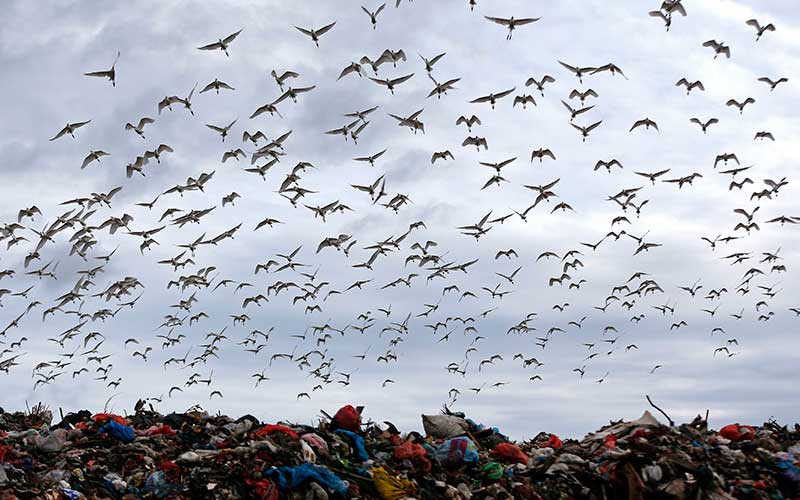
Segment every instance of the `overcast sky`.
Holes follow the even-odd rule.
[[[130,410],[138,397],[163,397],[159,411],[183,410],[195,403],[210,411],[307,422],[346,403],[364,404],[366,417],[419,429],[419,413],[437,412],[453,387],[462,392],[452,407],[521,439],[545,430],[575,437],[616,418],[636,418],[645,408],[648,393],[678,421],[709,410],[714,426],[736,421],[760,423],[771,416],[788,423],[797,417],[798,320],[789,308],[800,306],[796,273],[798,227],[765,222],[782,215],[800,216],[794,173],[800,130],[793,105],[800,101],[800,19],[794,1],[683,0],[689,16],[675,17],[670,31],[648,14],[659,2],[572,0],[553,2],[480,0],[472,13],[466,1],[417,1],[387,4],[374,31],[359,2],[6,2],[0,33],[0,83],[1,223],[16,223],[18,210],[35,205],[43,212],[15,233],[28,239],[0,253],[0,268],[18,271],[0,281],[0,288],[18,292],[35,285],[27,297],[3,295],[0,328],[38,301],[42,302],[0,338],[1,361],[23,353],[0,381],[6,411],[41,400],[65,410],[101,409],[109,396],[116,411]],[[22,260],[38,243],[37,231],[71,208],[58,203],[118,187],[124,189],[87,221],[97,227],[110,216],[131,215],[130,231],[156,228],[165,209],[216,209],[198,224],[167,225],[149,251],[139,252],[140,237],[97,229],[86,261],[70,253],[72,230],[61,232],[25,270]],[[62,348],[50,340],[81,321],[76,314],[57,313],[42,321],[42,312],[76,284],[79,274],[119,246],[80,306],[83,313],[118,305],[90,295],[129,275],[144,284],[142,300],[105,321],[90,321]],[[317,299],[293,304],[294,290],[242,310],[242,301],[278,281],[308,282],[294,271],[253,275],[254,266],[303,246],[295,259],[325,285]],[[167,288],[167,282],[214,265],[212,287],[198,290],[190,315],[205,311],[209,317],[172,331],[186,336],[179,345],[161,349],[164,315],[188,316],[172,306],[196,291]],[[244,171],[250,159],[220,161],[225,150],[257,148],[240,140],[245,130],[274,138],[291,130],[283,155],[265,179]],[[365,55],[374,60],[386,49],[403,50],[408,60],[381,65],[378,78],[415,74],[394,92],[354,74],[336,80],[343,68]],[[477,241],[456,228],[527,209],[538,193],[524,187],[557,180],[556,197],[535,207],[524,221],[514,215]],[[430,241],[442,264],[479,260],[467,270],[428,280],[432,265],[405,264],[413,243]],[[304,353],[319,347],[331,365],[331,384],[312,392],[320,381],[287,359],[269,360],[274,353]],[[219,234],[241,223],[234,239],[198,248],[192,265],[177,271],[155,262],[179,255],[178,245]],[[572,88],[600,94],[574,124],[602,122],[583,143],[563,105]],[[646,272],[664,291],[612,301],[603,313],[596,308],[635,272]],[[281,116],[248,116],[282,94],[269,72],[297,71],[289,85],[315,89],[277,104]],[[412,200],[395,214],[349,186],[371,184],[384,174],[387,200],[400,192]],[[316,166],[300,174],[299,186],[312,190],[295,209],[277,192],[292,167],[302,160]],[[199,90],[217,77],[236,89],[193,94],[194,117],[179,104],[158,114],[157,103],[166,96],[185,97],[197,82]],[[357,144],[323,132],[351,122],[343,114],[376,106]],[[168,358],[201,355],[207,334],[227,328],[217,356],[198,366],[162,365]],[[733,192],[715,156],[735,152],[753,183]],[[365,247],[403,235],[416,220],[426,223],[367,270],[351,267],[372,255]],[[105,382],[84,353],[84,337],[95,330],[106,337],[99,351],[113,365]],[[34,391],[33,366],[74,353],[62,376]],[[152,210],[138,206],[191,177],[214,171],[204,192],[162,195]],[[163,142],[176,150],[129,179],[124,166]],[[550,277],[562,275],[561,256],[573,248],[584,266],[568,272],[581,289],[547,285]],[[428,58],[446,52],[432,72],[437,82],[461,78],[443,98],[426,97],[433,87],[418,53]],[[309,326],[363,326],[366,311],[375,323],[363,335],[350,327],[321,345]],[[577,66],[618,65],[627,78],[605,72],[576,79],[558,61]],[[639,216],[607,199],[624,189],[640,187],[633,204],[648,200]],[[349,256],[330,248],[315,253],[321,239],[341,234],[358,240]],[[274,328],[267,345],[255,356],[238,343],[252,331]],[[692,185],[654,184],[633,173],[666,170],[663,180],[701,173]],[[505,28],[483,17],[541,17],[539,22],[517,28],[508,42]],[[594,251],[585,246],[621,229],[659,246],[634,256],[638,243],[629,237],[608,238]],[[478,164],[518,158],[501,173],[508,182],[481,190],[494,171]],[[389,113],[405,117],[423,108],[424,135],[399,126]],[[320,219],[306,208],[336,201],[354,209]],[[751,194],[784,177],[790,182],[770,199],[751,200]],[[227,52],[196,50],[243,28]],[[474,316],[477,333],[452,320],[435,332],[425,326],[457,316]],[[745,218],[733,209],[755,210],[759,231],[733,230]],[[119,50],[115,84],[82,73],[109,68]],[[467,101],[512,88],[516,90],[492,107]],[[92,120],[72,136],[48,142],[66,123]],[[731,58],[718,58],[702,43],[712,38],[730,46]],[[396,333],[380,331],[411,314],[407,333],[392,347]],[[319,28],[337,22],[316,44],[293,27]],[[56,281],[24,274],[57,260]],[[213,380],[166,396],[195,372],[205,377]],[[154,118],[142,138],[123,126],[146,116]],[[773,272],[761,253],[778,251],[787,272]],[[748,18],[777,26],[757,42]],[[508,329],[535,311],[529,334],[507,334]],[[487,138],[488,150],[460,146],[468,134]],[[225,142],[204,124],[225,125],[238,119]],[[80,170],[85,155],[99,148],[111,155]],[[330,289],[342,291],[358,280],[372,280],[362,288],[322,300]],[[557,158],[530,162],[532,150],[549,147]],[[704,135],[689,118],[720,119]],[[739,236],[713,250],[701,237]],[[629,128],[643,117],[656,121],[660,131]],[[482,121],[469,132],[455,119],[474,114]],[[541,95],[527,78],[555,77]],[[254,285],[234,293],[235,284],[211,290],[223,278]],[[734,266],[722,256],[751,251],[751,259]],[[702,81],[705,91],[674,86],[682,78]],[[616,158],[623,168],[593,170],[597,161]],[[751,267],[764,271],[744,286],[748,293],[736,292]],[[514,96],[532,94],[537,105],[512,106]],[[413,286],[381,287],[414,272]],[[450,150],[456,159],[431,163],[432,152]],[[388,150],[373,166],[352,159]],[[755,98],[741,113],[725,101]],[[498,285],[510,295],[493,299],[484,289]],[[760,78],[789,78],[772,91]],[[703,287],[694,297],[678,288],[698,282]],[[284,223],[253,231],[267,216]],[[513,248],[519,257],[494,259],[496,252]],[[252,374],[263,371],[270,379],[255,388]],[[234,326],[230,315],[248,314],[248,324]],[[727,288],[719,300],[705,299],[707,291]],[[775,141],[752,139],[758,131],[771,131]],[[242,197],[223,207],[221,198],[235,191]],[[575,211],[550,213],[559,202],[568,203]],[[466,375],[447,373],[449,363],[458,363]],[[147,362],[131,353],[152,346]],[[524,367],[516,353],[543,363]],[[494,273],[509,274],[521,266],[512,283]],[[652,306],[675,306],[665,317]],[[479,363],[495,354],[503,356],[491,365]],[[397,361],[376,361],[391,350]],[[560,258],[536,260],[546,250]],[[323,310],[304,315],[306,304]],[[468,289],[478,297],[458,300]],[[610,224],[619,215],[631,223]]]

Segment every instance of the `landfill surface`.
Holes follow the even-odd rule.
[[[664,424],[647,411],[638,420],[613,422],[577,441],[542,432],[526,442],[512,442],[499,429],[477,423],[445,407],[441,412],[422,415],[420,431],[401,432],[389,421],[376,422],[360,407],[346,405],[332,415],[323,411],[317,426],[278,422],[262,422],[250,415],[235,418],[209,414],[196,406],[186,412],[162,415],[140,400],[133,414],[92,413],[85,410],[58,418],[43,404],[23,412],[8,413],[0,408],[0,499],[297,499],[362,498],[396,500],[405,498],[444,499],[793,499],[800,498],[800,426],[786,427],[772,421],[756,426],[731,423],[718,430],[707,429],[707,418],[699,416],[686,425]]]

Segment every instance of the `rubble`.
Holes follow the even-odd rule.
[[[379,425],[362,417],[363,407],[346,406],[313,426],[281,422],[262,422],[248,414],[237,419],[209,414],[196,407],[184,413],[160,414],[140,401],[132,415],[82,412],[66,415],[57,423],[43,405],[26,412],[7,413],[0,408],[0,500],[15,499],[295,499],[362,498],[398,500],[403,498],[469,500],[494,499],[769,499],[800,498],[800,426],[789,428],[771,421],[757,427],[734,423],[714,432],[703,417],[678,426],[662,424],[647,411],[638,420],[613,422],[577,441],[542,432],[529,441],[513,443],[496,428],[486,427],[446,408],[442,415],[422,415],[425,436],[415,430],[402,435],[389,421]]]

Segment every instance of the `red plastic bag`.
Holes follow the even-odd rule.
[[[105,424],[107,421],[112,420],[122,425],[128,426],[129,425],[127,421],[124,417],[115,414],[107,413],[98,413],[93,416],[92,419],[99,424]]]
[[[344,429],[353,432],[360,432],[361,416],[359,411],[351,405],[346,405],[338,410],[334,416],[331,423],[332,429]]]
[[[494,447],[490,454],[495,458],[502,461],[519,463],[524,464],[528,464],[528,458],[516,445],[509,443],[500,443]]]
[[[254,432],[256,436],[263,436],[271,434],[277,432],[281,432],[286,434],[293,438],[298,439],[299,437],[297,433],[290,428],[286,426],[277,424],[268,424]]]
[[[552,434],[545,444],[546,447],[550,447],[555,449],[560,448],[563,444],[559,437],[557,435],[553,434]]]
[[[408,459],[413,463],[416,469],[426,472],[430,470],[432,466],[431,462],[427,459],[427,452],[424,447],[411,441],[406,441],[394,449],[394,457],[400,460]]]
[[[411,441],[406,441],[394,449],[394,454],[395,458],[401,459],[409,459],[420,456],[425,456],[426,452],[424,448],[420,445]]]
[[[719,434],[726,438],[733,441],[750,440],[755,439],[755,432],[753,428],[749,426],[742,426],[736,423],[724,426],[720,429]]]
[[[614,434],[610,434],[605,437],[604,443],[607,448],[616,448],[617,444],[617,439],[615,435]]]
[[[245,482],[254,489],[255,497],[261,500],[278,500],[279,498],[278,490],[274,483],[267,479],[256,480],[246,479]]]
[[[142,431],[136,431],[137,435],[151,436],[156,435],[164,435],[173,436],[177,433],[170,426],[165,424],[160,426],[153,426],[149,428]]]

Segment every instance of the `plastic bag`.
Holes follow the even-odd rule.
[[[304,461],[312,463],[316,463],[317,458],[315,453],[311,446],[304,440],[300,440],[301,447],[301,451]]]
[[[100,433],[106,433],[125,443],[131,443],[135,438],[135,433],[134,429],[126,425],[122,425],[115,420],[110,420],[97,431]]]
[[[458,437],[443,442],[436,450],[435,455],[438,460],[444,465],[476,464],[479,459],[477,448],[471,439],[463,437]]]
[[[428,453],[424,447],[411,441],[406,441],[394,448],[394,457],[400,460],[410,460],[416,468],[424,472],[430,471],[432,465],[427,457]]]
[[[501,479],[504,473],[504,469],[502,465],[496,462],[490,462],[482,468],[481,472],[484,477],[489,480],[494,481]]]
[[[107,413],[98,413],[91,418],[96,422],[101,424],[106,422],[110,420],[114,421],[122,425],[128,425],[127,420],[123,417],[115,414]]]
[[[551,434],[549,439],[547,441],[544,446],[556,449],[561,447],[563,444],[559,437],[555,434]]]
[[[366,450],[363,438],[357,434],[353,432],[343,429],[339,429],[335,431],[337,434],[344,435],[350,438],[353,443],[356,453],[359,459],[363,462],[369,460],[369,456]]]
[[[256,480],[246,479],[246,484],[253,488],[255,497],[261,500],[279,500],[279,495],[278,490],[274,483],[267,479]]]
[[[351,405],[346,405],[338,410],[332,419],[331,426],[332,429],[344,429],[353,432],[357,432],[360,430],[361,420],[361,416],[359,411]]]
[[[61,451],[66,444],[68,431],[62,429],[57,429],[49,434],[46,438],[38,435],[35,438],[36,445],[41,450],[51,452]]]
[[[182,484],[172,483],[169,481],[165,472],[163,471],[157,471],[149,475],[145,484],[144,490],[152,494],[154,498],[163,498],[180,493],[183,489]]]
[[[324,467],[307,462],[295,467],[274,467],[263,471],[263,475],[277,483],[281,490],[292,490],[296,489],[309,481],[313,481],[317,482],[339,494],[344,495],[349,489],[348,483],[344,481]]]
[[[459,436],[465,434],[469,429],[469,425],[467,421],[460,417],[449,415],[423,415],[422,416],[423,427],[427,435],[439,439],[447,439]]]
[[[299,437],[295,431],[288,427],[283,425],[277,424],[268,424],[255,431],[255,436],[264,436],[272,434],[276,432],[280,432],[285,434],[293,438],[298,439]]]
[[[375,488],[384,500],[398,500],[402,498],[411,497],[416,494],[416,487],[413,482],[407,479],[390,475],[383,467],[377,467],[372,469],[373,480],[375,484]]]
[[[528,464],[528,458],[516,445],[509,443],[500,443],[494,447],[491,453],[492,456],[502,461],[519,463],[524,464]]]
[[[723,427],[719,430],[719,434],[732,441],[751,440],[755,438],[755,432],[753,428],[749,426],[742,426],[737,423],[730,424]]]
[[[306,433],[301,436],[301,439],[311,445],[316,451],[319,454],[326,456],[329,454],[329,450],[327,442],[325,440],[315,433]]]

